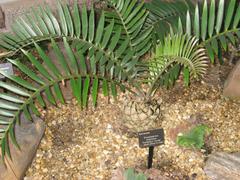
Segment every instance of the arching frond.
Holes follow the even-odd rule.
[[[144,6],[144,2],[138,3],[138,1],[136,0],[108,0],[109,4],[113,9],[113,11],[107,12],[106,15],[108,22],[112,19],[114,19],[117,25],[118,26],[122,27],[122,34],[121,38],[124,39],[129,39],[129,48],[134,51],[135,51],[135,55],[140,56],[141,56],[147,52],[150,48],[151,47],[151,43],[152,27],[147,28],[143,30],[143,26],[145,22],[148,15],[148,12]]]
[[[149,46],[145,39],[149,39],[149,32],[143,34],[140,39],[133,38],[132,35],[122,37],[123,27],[115,24],[116,18],[107,23],[104,11],[97,19],[93,8],[88,12],[85,4],[80,11],[76,2],[71,12],[68,5],[59,3],[58,6],[58,15],[56,15],[50,10],[48,6],[34,9],[29,13],[17,19],[13,26],[13,33],[2,34],[1,39],[1,46],[10,51],[7,60],[27,78],[22,78],[16,75],[10,75],[0,70],[0,74],[6,78],[6,82],[0,80],[0,141],[2,152],[2,159],[7,153],[10,157],[10,152],[8,143],[10,139],[16,146],[17,144],[14,132],[14,127],[16,123],[20,121],[20,115],[23,113],[27,119],[31,120],[32,113],[39,115],[35,103],[38,103],[41,107],[46,107],[46,101],[51,104],[55,105],[59,102],[64,103],[64,98],[62,94],[62,82],[69,81],[71,85],[72,92],[82,107],[86,107],[91,95],[94,107],[97,102],[97,95],[101,87],[103,95],[107,96],[111,94],[115,97],[118,89],[124,90],[126,87],[122,84],[128,79],[130,83],[138,74],[139,68],[137,65],[140,57],[146,50]],[[49,44],[49,51],[53,52],[59,66],[56,64],[56,60],[52,59],[41,46],[41,42],[46,40]],[[32,64],[34,71],[25,64],[22,59],[14,59],[13,55],[18,52],[20,53]],[[129,48],[130,42],[134,44],[134,49]],[[134,35],[141,36],[138,33]]]
[[[21,59],[7,59],[7,61],[13,64],[15,68],[19,70],[25,78],[15,75],[10,75],[1,70],[0,69],[0,74],[6,78],[6,82],[0,81],[0,129],[0,141],[2,152],[2,158],[7,154],[10,156],[9,144],[8,143],[10,139],[17,146],[17,142],[14,133],[14,126],[20,119],[20,115],[23,113],[28,120],[32,120],[32,113],[39,115],[36,105],[36,103],[45,108],[47,102],[54,105],[58,102],[63,103],[65,102],[62,90],[63,82],[70,81],[72,92],[82,107],[86,107],[88,103],[88,100],[91,96],[93,105],[96,106],[97,100],[97,96],[101,88],[103,94],[107,96],[111,95],[115,97],[118,89],[124,90],[126,88],[122,83],[122,77],[134,77],[134,72],[130,71],[128,66],[124,62],[120,65],[115,62],[109,61],[103,58],[98,59],[97,55],[89,53],[89,56],[84,56],[81,51],[75,51],[71,49],[69,44],[65,38],[63,38],[63,49],[59,47],[61,45],[51,38],[50,51],[53,52],[56,59],[53,59],[45,53],[44,49],[34,42],[35,55],[34,54],[21,48],[22,52],[26,58],[32,65],[35,70],[30,69]]]
[[[177,30],[177,26],[179,17],[185,17],[187,11],[193,12],[193,5],[192,1],[187,0],[175,1],[155,0],[152,0],[152,1],[145,3],[145,7],[149,10],[149,15],[146,21],[145,27],[146,26],[148,27],[153,26],[154,30],[155,39],[158,39],[163,40],[165,36],[169,34],[170,29]]]
[[[60,1],[57,1],[57,15],[50,9],[48,5],[32,8],[29,12],[18,18],[15,21],[12,25],[12,33],[4,34],[1,35],[1,46],[11,52],[11,54],[27,46],[32,45],[33,40],[36,42],[46,40],[50,40],[50,38],[60,38],[65,37],[70,39],[74,39],[79,38],[92,42],[93,29],[92,24],[94,24],[95,17],[93,7],[91,10],[91,18],[88,16],[86,4],[83,5],[80,11],[76,0],[72,11],[70,11],[69,5],[60,3]]]
[[[119,57],[123,54],[132,38],[131,36],[127,38],[122,39],[120,37],[122,30],[120,26],[116,27],[116,22],[113,20],[107,23],[104,10],[97,25],[96,20],[96,15],[93,6],[89,12],[85,4],[82,5],[81,12],[76,0],[71,12],[69,5],[58,2],[57,10],[58,10],[56,15],[52,10],[50,10],[49,6],[34,8],[28,13],[18,18],[12,26],[12,33],[3,33],[0,38],[1,42],[0,46],[9,51],[9,53],[4,55],[12,56],[22,48],[32,47],[33,42],[39,42],[48,40],[48,41],[52,38],[57,39],[61,39],[64,37],[69,41],[79,42],[79,43],[84,50],[89,50],[92,46],[96,47],[100,45],[100,41],[102,44],[102,46],[98,48],[105,48],[108,44],[111,52],[118,49],[115,54]]]
[[[165,38],[164,42],[159,44],[156,48],[155,53],[149,63],[149,71],[150,75],[149,82],[151,84],[152,88],[150,92],[151,94],[154,90],[154,89],[160,85],[164,85],[169,86],[169,84],[173,84],[178,77],[180,69],[180,67],[184,68],[184,79],[186,84],[188,85],[191,77],[198,78],[205,74],[207,65],[207,58],[205,53],[205,49],[197,47],[198,43],[197,39],[193,37],[189,37],[186,35],[175,35],[173,36],[169,36]],[[171,73],[168,72],[169,69],[171,69]],[[167,72],[167,77],[166,75]]]
[[[213,0],[209,3],[206,3],[209,1],[205,0],[203,4],[198,4],[192,8],[188,8],[188,12],[184,11],[185,15],[183,17],[180,13],[174,20],[169,23],[172,28],[168,29],[165,29],[169,34],[172,29],[175,33],[187,33],[188,35],[195,36],[199,39],[199,45],[206,48],[211,61],[213,63],[216,55],[222,63],[222,50],[228,50],[228,44],[230,43],[234,45],[240,37],[240,5],[239,1],[235,0],[227,0],[229,1],[221,0]],[[155,4],[149,5],[151,14],[161,14],[162,9],[159,10],[158,7],[162,4],[161,0],[153,0]],[[162,33],[162,29],[159,25],[159,28],[155,29],[157,32]],[[154,18],[161,21],[161,16],[154,15]],[[181,9],[181,5],[177,5],[175,9],[179,10]],[[176,1],[177,4],[181,2]]]
[[[205,0],[203,6],[203,7],[196,6],[195,13],[193,17],[187,15],[187,19],[178,22],[186,21],[187,27],[182,29],[187,33],[195,36],[200,39],[200,45],[206,47],[207,51],[212,63],[217,55],[222,62],[222,49],[227,50],[229,43],[235,45],[236,41],[240,38],[240,4],[237,0],[224,1],[226,0],[221,0],[217,3],[215,0],[211,0],[210,6]]]

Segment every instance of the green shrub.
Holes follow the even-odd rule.
[[[184,134],[182,134],[178,135],[177,140],[177,144],[184,147],[191,148],[201,149],[204,145],[204,139],[207,134],[211,133],[211,129],[206,125],[199,125],[191,129],[188,133]]]

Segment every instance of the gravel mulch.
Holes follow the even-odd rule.
[[[121,127],[121,120],[122,116],[120,108],[124,99],[122,95],[116,102],[99,96],[99,103],[96,109],[91,107],[87,110],[82,110],[74,100],[65,105],[61,105],[57,108],[53,107],[45,111],[43,115],[48,126],[46,133],[41,143],[35,159],[27,173],[25,179],[37,180],[40,179],[48,180],[91,179],[111,179],[112,173],[115,169],[133,167],[140,171],[146,171],[146,165],[147,149],[142,149],[138,147],[138,139],[129,137]],[[239,132],[240,126],[240,115],[239,102],[224,98],[221,94],[221,88],[217,86],[211,86],[207,84],[195,83],[189,88],[178,85],[170,90],[160,90],[156,97],[162,98],[162,103],[161,107],[164,120],[162,126],[164,128],[166,136],[165,145],[161,146],[155,148],[154,164],[154,168],[159,170],[162,175],[175,179],[184,179],[188,178],[201,179],[207,179],[203,171],[203,167],[206,159],[209,153],[219,151],[235,152],[240,150]],[[200,151],[182,148],[175,144],[177,134],[187,128],[189,124],[198,124],[203,122],[213,129],[212,134],[207,140],[205,148]]]

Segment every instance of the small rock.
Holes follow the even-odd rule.
[[[5,26],[5,16],[1,6],[0,7],[0,28],[4,28]]]
[[[235,153],[231,154],[223,152],[219,152],[211,155],[210,156],[206,163],[206,165],[204,168],[204,170],[208,177],[212,180],[220,180],[218,179],[225,180],[239,180],[240,178],[240,153]]]
[[[11,151],[12,161],[7,157],[6,158],[6,167],[2,164],[0,164],[0,178],[1,180],[5,180],[22,179],[27,169],[31,164],[36,152],[41,139],[45,131],[45,126],[44,122],[40,119],[38,118],[34,118],[34,123],[30,122],[27,120],[22,116],[21,117],[21,126],[17,125],[16,124],[15,130],[16,138],[18,143],[21,148],[21,152],[13,145],[11,141],[10,142],[10,147]]]
[[[47,167],[46,169],[45,167],[43,170],[43,173],[47,173],[48,171]]]
[[[227,97],[234,98],[240,98],[240,82],[239,84],[240,80],[240,61],[231,72],[228,77],[226,81],[225,82],[223,91],[223,95]]]

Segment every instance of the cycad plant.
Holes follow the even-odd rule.
[[[144,64],[147,68],[147,75],[143,74],[143,81],[139,80],[140,84],[136,86],[138,87],[139,93],[138,97],[131,102],[127,102],[124,107],[124,110],[127,116],[124,124],[129,128],[132,133],[155,128],[161,127],[161,123],[163,119],[161,119],[160,102],[155,98],[154,100],[154,95],[159,86],[163,86],[168,87],[173,86],[174,82],[178,79],[180,72],[183,72],[184,81],[186,86],[188,86],[191,79],[198,79],[205,74],[208,62],[206,54],[204,48],[198,48],[198,41],[195,37],[191,37],[187,35],[178,34],[165,37],[163,43],[159,43],[156,48],[150,59]],[[142,90],[141,84],[144,82],[148,85],[146,90]]]
[[[0,81],[0,141],[3,160],[6,154],[11,158],[11,151],[9,147],[9,141],[18,146],[15,136],[14,129],[16,123],[20,123],[21,113],[30,121],[33,114],[39,115],[37,105],[44,107],[50,104],[56,105],[64,102],[62,87],[69,82],[74,96],[82,107],[86,107],[91,96],[94,107],[96,106],[98,93],[102,92],[105,96],[111,95],[116,97],[119,89],[123,91],[128,90],[132,91],[131,87],[136,87],[141,93],[132,92],[140,97],[141,103],[137,104],[135,100],[128,104],[131,118],[125,124],[136,131],[153,127],[160,114],[159,104],[151,98],[160,84],[172,84],[183,68],[185,83],[189,84],[190,77],[197,78],[204,74],[206,64],[204,50],[198,46],[198,42],[196,38],[186,35],[172,35],[156,46],[152,46],[153,38],[153,27],[147,24],[148,12],[143,4],[135,0],[108,0],[110,9],[103,11],[97,17],[93,5],[89,11],[84,3],[81,10],[76,1],[72,8],[65,4],[57,2],[57,13],[53,12],[48,6],[34,8],[28,13],[16,20],[12,27],[12,33],[1,34],[1,46],[8,51],[4,55],[3,59],[13,64],[15,69],[21,72],[20,75],[10,75],[2,71],[0,73],[4,76],[6,81]],[[149,51],[151,47],[156,47],[149,61],[145,62],[141,61],[141,57]],[[146,92],[140,89],[142,83],[148,84],[150,88]],[[53,59],[46,51],[51,51],[54,55]],[[134,118],[132,108],[136,109]],[[139,115],[144,118],[138,120]],[[43,47],[47,44],[48,50]]]
[[[185,36],[183,34],[172,38],[163,38],[167,41],[156,46],[154,43],[156,39],[153,30],[155,26],[152,13],[147,11],[145,2],[143,1],[138,2],[137,0],[129,1],[131,0],[109,0],[110,6],[114,9],[106,13],[108,23],[112,19],[114,19],[117,25],[123,27],[122,38],[130,38],[129,48],[135,51],[136,55],[140,56],[146,53],[146,49],[153,48],[156,53],[152,53],[150,62],[139,64],[139,71],[147,74],[146,77],[139,77],[145,79],[134,83],[136,90],[135,96],[132,100],[124,102],[123,111],[124,115],[123,118],[124,125],[128,128],[130,132],[136,134],[136,132],[160,126],[161,122],[159,119],[160,115],[160,103],[155,99],[153,99],[154,93],[159,85],[159,81],[161,85],[164,78],[165,80],[165,85],[169,86],[173,77],[168,75],[168,70],[174,71],[176,75],[175,79],[177,79],[181,68],[185,66],[185,77],[190,77],[189,71],[196,79],[199,74],[204,74],[206,63],[204,53],[202,48],[196,49],[197,39],[189,39]],[[183,15],[192,4],[189,2],[185,3],[179,2],[173,3],[161,2],[161,6],[169,10],[176,16],[179,14],[172,12],[178,8],[179,8],[178,12]],[[166,50],[167,48],[171,49],[173,44],[179,41],[183,44],[176,44],[175,51],[171,52]],[[150,86],[148,90],[143,90],[140,84],[144,83]],[[169,28],[163,26],[158,29],[160,34],[164,35],[163,31]],[[163,55],[158,53],[164,49]],[[198,65],[202,67],[196,70]],[[167,13],[162,16],[168,17]],[[171,70],[172,66],[176,67]],[[186,78],[186,82],[190,82]]]

